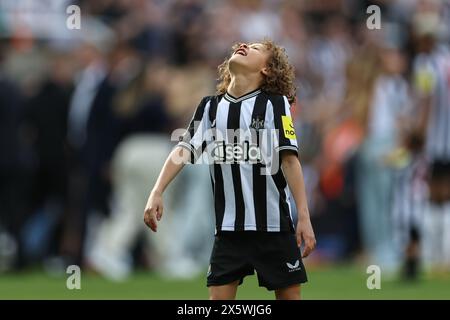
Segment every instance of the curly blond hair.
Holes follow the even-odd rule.
[[[296,92],[294,67],[289,62],[285,49],[275,44],[272,40],[264,39],[263,41],[259,41],[270,53],[267,64],[269,70],[268,75],[264,77],[264,80],[261,86],[262,90],[270,94],[278,94],[286,96],[291,104],[295,101]],[[216,88],[218,94],[225,94],[232,78],[229,71],[229,61],[230,57],[227,57],[222,64],[218,65],[218,74],[219,72],[218,84]],[[240,44],[239,43],[232,45],[232,54],[237,49]]]

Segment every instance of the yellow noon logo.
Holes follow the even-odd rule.
[[[286,138],[291,139],[296,139],[296,137],[295,130],[293,125],[292,118],[289,116],[282,116],[282,124],[284,135]]]

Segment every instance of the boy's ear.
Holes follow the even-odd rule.
[[[268,76],[269,74],[269,68],[268,67],[264,67],[261,71],[261,72],[264,76]]]

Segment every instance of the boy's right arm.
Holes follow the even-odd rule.
[[[149,228],[156,233],[157,229],[157,222],[161,219],[163,212],[163,203],[162,194],[168,185],[184,166],[188,162],[195,163],[195,152],[202,146],[204,134],[208,127],[208,116],[210,101],[210,97],[204,97],[198,106],[185,133],[179,143],[169,155],[163,167],[155,185],[149,196],[144,213],[144,221]]]
[[[157,222],[161,219],[163,212],[163,201],[162,194],[168,185],[181,170],[191,157],[191,153],[183,147],[177,146],[169,155],[161,171],[156,183],[149,196],[144,212],[144,222],[152,231],[157,232]]]

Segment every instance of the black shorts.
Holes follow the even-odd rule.
[[[436,160],[431,163],[431,180],[433,181],[442,180],[446,180],[450,179],[450,161]]]
[[[305,268],[302,262],[301,253],[297,245],[295,234],[287,232],[268,232],[246,231],[241,232],[225,231],[216,234],[215,241],[211,256],[207,277],[207,286],[216,286],[228,284],[238,280],[242,283],[245,276],[253,275],[255,270],[258,276],[259,286],[265,287],[269,290],[282,289],[297,284],[305,283],[307,279]]]

